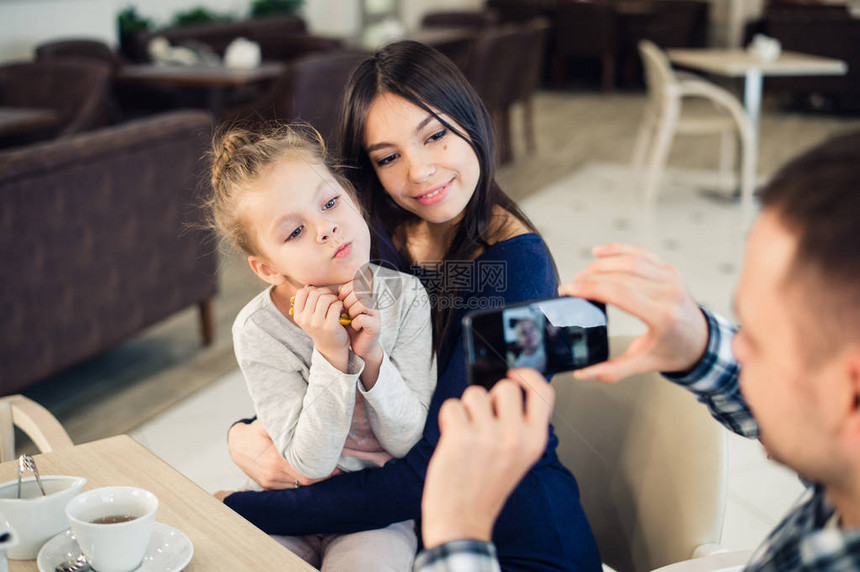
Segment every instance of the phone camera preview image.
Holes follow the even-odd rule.
[[[469,382],[489,388],[497,381],[505,377],[508,368],[531,367],[543,373],[548,378],[558,373],[582,368],[606,360],[608,355],[607,321],[604,306],[587,300],[570,297],[563,297],[512,305],[502,309],[471,312],[463,319]]]

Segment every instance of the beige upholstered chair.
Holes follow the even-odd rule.
[[[688,391],[653,373],[636,376],[613,385],[575,381],[569,376],[557,377],[553,383],[557,393],[553,423],[559,438],[558,454],[561,460],[575,475],[579,483],[582,504],[594,532],[603,563],[620,572],[651,570],[672,563],[710,554],[719,550],[727,489],[727,439],[725,430]],[[616,356],[629,344],[630,338],[611,338],[611,353]]]
[[[720,135],[722,142],[720,169],[723,176],[729,176],[736,154],[736,141],[740,137],[741,145],[740,186],[744,207],[751,207],[754,187],[753,163],[756,151],[753,127],[739,101],[729,92],[693,74],[676,74],[672,69],[665,53],[651,41],[643,40],[638,45],[645,69],[648,99],[634,149],[632,169],[647,204],[653,204],[675,134],[690,135]],[[715,112],[706,116],[682,117],[682,100],[695,97],[707,99],[717,106]]]
[[[21,429],[35,444],[41,453],[73,447],[73,443],[63,427],[49,411],[39,404],[22,395],[11,395],[0,398],[0,463],[15,459],[14,427]]]

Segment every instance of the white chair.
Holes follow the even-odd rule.
[[[655,373],[636,376],[612,385],[595,382],[578,382],[565,375],[552,382],[557,394],[553,423],[559,438],[558,454],[563,464],[573,472],[579,483],[582,504],[594,532],[603,563],[620,572],[650,570],[673,563],[718,552],[727,492],[727,442],[726,431],[688,391],[671,383]],[[630,339],[612,337],[611,350],[615,356],[629,345]]]
[[[730,177],[737,151],[736,143],[739,136],[741,143],[741,162],[739,179],[744,207],[751,207],[755,181],[754,160],[756,151],[754,130],[749,118],[738,100],[729,92],[693,74],[674,72],[665,53],[651,41],[644,40],[639,43],[639,49],[644,65],[648,95],[645,113],[638,132],[633,154],[632,169],[647,205],[654,203],[675,134],[692,135],[721,135],[720,173],[723,178]],[[699,117],[681,117],[682,99],[693,97],[708,99],[721,111]]]
[[[49,411],[39,404],[22,395],[11,395],[0,398],[0,462],[5,462],[16,458],[15,450],[14,429],[17,426],[32,440],[41,453],[73,447],[73,442],[63,427]]]

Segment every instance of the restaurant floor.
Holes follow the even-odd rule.
[[[527,157],[522,143],[519,109],[514,111],[514,162],[498,171],[500,185],[522,204],[544,235],[557,260],[563,281],[587,263],[588,248],[597,241],[620,240],[645,243],[680,267],[694,294],[717,311],[729,312],[728,302],[737,282],[743,236],[736,204],[712,200],[703,194],[715,179],[706,172],[717,167],[719,141],[707,138],[678,139],[669,160],[671,169],[653,217],[647,224],[639,212],[626,168],[645,101],[643,93],[541,92],[536,99],[537,153]],[[221,265],[221,289],[216,301],[217,339],[211,347],[201,348],[196,311],[182,312],[118,347],[29,389],[26,394],[51,409],[77,443],[128,432],[208,490],[240,487],[244,479],[231,465],[224,444],[228,424],[252,410],[232,353],[230,326],[238,310],[263,287],[241,258],[224,250]],[[778,520],[801,490],[795,476],[765,459],[758,443],[732,438],[729,500],[723,544],[732,549],[752,548]],[[760,175],[766,177],[787,159],[838,132],[860,128],[860,119],[782,111],[767,102],[761,124]],[[614,312],[611,333],[636,333],[638,324]]]

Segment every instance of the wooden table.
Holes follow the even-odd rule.
[[[41,109],[21,107],[14,107],[0,106],[0,137],[24,134],[55,126],[59,120],[59,116],[56,111],[48,109]]]
[[[238,571],[247,570],[276,570],[314,572],[314,568],[217,500],[128,436],[120,435],[60,451],[33,456],[41,474],[81,475],[89,480],[83,490],[105,486],[124,485],[141,487],[156,494],[160,502],[156,521],[173,526],[186,534],[194,545],[194,556],[185,570],[190,572],[220,570]],[[20,561],[10,560],[9,572],[38,571],[36,560]],[[0,481],[16,479],[16,461],[0,463]]]
[[[223,108],[225,90],[243,87],[275,79],[286,71],[286,64],[278,62],[263,62],[260,66],[249,69],[229,68],[221,65],[217,66],[177,66],[146,64],[123,65],[118,72],[115,81],[141,85],[186,87],[201,88],[207,90],[210,111],[218,118]]]
[[[745,50],[739,49],[669,49],[667,53],[671,63],[684,67],[713,74],[736,78],[744,78],[744,107],[752,123],[754,139],[753,145],[757,148],[759,137],[759,124],[764,76],[799,76],[844,75],[847,71],[847,65],[844,61],[793,52],[782,52],[778,58],[772,61],[766,61]],[[757,169],[754,163],[753,172]]]

